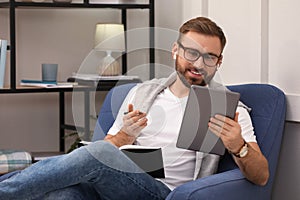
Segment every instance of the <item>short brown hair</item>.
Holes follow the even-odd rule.
[[[205,35],[212,36],[216,36],[220,39],[222,51],[223,51],[224,48],[226,43],[226,39],[225,35],[222,30],[216,23],[209,19],[205,17],[198,17],[196,18],[190,19],[190,20],[186,22],[181,26],[179,30],[180,32],[179,41],[180,39],[182,34],[184,34],[190,31],[194,31]]]

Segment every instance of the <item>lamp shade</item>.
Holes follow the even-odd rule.
[[[96,25],[95,38],[95,47],[94,49],[98,51],[110,51],[121,52],[125,51],[125,45],[124,28],[123,24],[98,24]]]

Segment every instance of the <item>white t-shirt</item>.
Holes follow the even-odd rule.
[[[186,150],[176,147],[176,143],[179,132],[182,119],[187,101],[187,97],[181,98],[177,97],[167,88],[159,94],[153,103],[147,115],[148,120],[147,125],[136,140],[135,144],[144,146],[161,147],[162,149],[166,178],[158,179],[164,183],[172,190],[176,187],[193,179],[196,155],[195,151]],[[242,134],[246,142],[257,142],[254,134],[252,124],[248,112],[245,108],[238,107],[237,111],[239,112],[239,122],[242,128]],[[133,88],[124,101],[115,122],[107,134],[115,135],[119,131],[122,126],[122,120],[124,111],[127,111],[127,106],[129,102],[130,104],[135,92],[135,88]]]

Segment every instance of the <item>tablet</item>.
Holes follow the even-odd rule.
[[[236,110],[240,97],[240,93],[232,92],[224,88],[222,89],[214,89],[200,86],[192,85],[188,98],[187,103],[182,122],[178,137],[176,146],[180,148],[214,154],[221,155],[225,154],[225,148],[220,138],[218,137],[208,129],[208,123],[211,117],[217,114],[227,116],[233,119],[235,115]]]

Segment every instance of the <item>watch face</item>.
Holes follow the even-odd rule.
[[[241,158],[242,157],[245,157],[246,156],[248,152],[248,148],[246,144],[241,150],[239,154]]]

